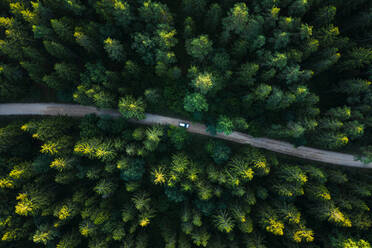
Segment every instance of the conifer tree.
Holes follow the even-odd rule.
[[[208,54],[212,52],[213,48],[212,47],[213,43],[209,39],[208,35],[201,35],[198,37],[190,40],[186,42],[186,49],[188,54],[194,58],[200,61],[204,60]]]
[[[190,112],[201,111],[208,111],[208,104],[204,96],[199,93],[192,93],[194,94],[186,95],[186,97],[184,99],[184,108],[185,110]]]
[[[119,62],[124,60],[125,58],[124,48],[120,41],[114,39],[108,38],[104,41],[104,47],[110,58],[115,61]]]
[[[227,135],[231,134],[233,131],[234,125],[232,120],[226,116],[221,115],[218,119],[218,120],[216,128],[217,132],[221,132]]]
[[[67,48],[61,44],[53,41],[44,40],[43,43],[44,46],[47,52],[54,57],[60,59],[64,59],[71,60],[75,58],[75,57],[74,53]]]
[[[145,118],[145,113],[144,113],[146,105],[145,104],[141,98],[136,99],[132,96],[127,96],[124,98],[120,99],[119,104],[119,110],[122,115],[126,118],[134,118],[139,120]]]
[[[72,20],[67,17],[63,17],[60,19],[52,19],[51,18],[50,23],[54,31],[60,39],[61,39],[67,42],[72,42],[74,41],[74,37],[73,34],[74,34],[72,26],[73,26],[73,24]]]
[[[105,19],[107,21],[109,21],[123,28],[127,28],[129,24],[133,21],[134,17],[131,12],[132,12],[130,4],[126,1],[120,0],[101,0],[96,3],[96,8],[97,12],[101,14]]]

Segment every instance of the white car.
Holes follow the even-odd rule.
[[[189,128],[190,124],[182,122],[179,122],[179,125],[180,127]]]

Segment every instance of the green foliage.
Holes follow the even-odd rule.
[[[212,52],[213,48],[212,47],[213,43],[209,40],[208,35],[201,35],[198,37],[190,40],[186,42],[186,49],[188,54],[194,58],[201,61],[201,60],[205,59],[208,54]]]
[[[108,38],[104,41],[104,48],[111,59],[118,62],[123,61],[125,58],[124,48],[120,41],[114,39]]]
[[[79,126],[74,124],[67,132],[86,135],[74,143],[74,155],[70,147],[62,157],[55,154],[41,155],[39,148],[32,151],[31,161],[12,158],[13,155],[1,151],[3,167],[0,178],[0,190],[16,199],[14,209],[16,218],[7,211],[0,219],[0,230],[3,240],[10,241],[15,239],[15,231],[26,230],[31,233],[35,244],[48,245],[54,242],[60,247],[81,245],[84,237],[91,246],[108,247],[121,239],[130,244],[133,235],[139,236],[135,244],[144,245],[148,242],[156,242],[155,236],[142,236],[143,232],[161,236],[170,248],[181,235],[180,242],[186,247],[192,244],[204,247],[229,245],[233,242],[235,246],[263,247],[263,237],[269,233],[276,236],[279,245],[297,245],[307,242],[329,242],[328,238],[313,235],[322,231],[325,225],[333,232],[341,227],[364,234],[372,224],[369,215],[371,189],[366,176],[357,173],[345,174],[339,169],[318,168],[312,165],[295,164],[267,155],[252,147],[239,148],[234,146],[229,147],[217,140],[203,141],[198,139],[195,146],[188,147],[170,157],[167,153],[148,150],[145,155],[138,154],[143,140],[159,144],[165,132],[162,127],[126,127],[126,133],[112,140],[97,137],[104,135],[112,136],[123,131],[123,125],[109,123],[121,121],[91,116],[84,117]],[[52,118],[39,122],[29,122],[21,129],[32,133],[39,129],[39,124],[59,137],[44,141],[44,145],[58,144],[66,135],[63,130],[52,130],[52,123],[60,123]],[[333,239],[331,244],[368,246],[367,241],[353,237]],[[200,147],[204,147],[218,165],[227,161],[227,167],[215,166],[204,158]],[[42,225],[25,227],[22,223],[32,215],[35,221],[41,221]],[[168,133],[171,142],[171,137],[185,134],[185,129],[169,128]],[[240,235],[242,239],[233,241],[222,239],[226,235]],[[117,156],[118,151],[128,153],[131,157]],[[55,219],[51,223],[41,220],[48,216]],[[111,131],[114,125],[119,125],[119,131]],[[0,209],[5,209],[7,202],[1,202]],[[18,148],[22,143],[8,144]],[[99,237],[106,237],[105,245]],[[309,218],[317,220],[316,226]],[[51,148],[43,148],[47,151],[55,151]],[[17,236],[20,241],[26,236]],[[15,130],[22,132],[19,126]],[[181,143],[182,139],[173,139]],[[260,182],[265,182],[264,188]]]
[[[186,18],[184,22],[184,32],[183,36],[185,39],[189,39],[194,36],[195,24],[195,23],[191,17],[186,17]]]
[[[186,97],[184,99],[184,109],[189,112],[202,111],[208,111],[208,104],[204,96],[199,93],[192,93],[194,94],[186,95]]]
[[[216,128],[217,132],[219,132],[223,133],[227,135],[231,134],[233,131],[234,126],[233,122],[229,117],[221,115],[218,119]]]
[[[120,0],[102,0],[97,2],[96,10],[99,13],[105,18],[105,20],[115,24],[123,28],[127,28],[134,18],[134,17],[131,12],[132,12],[130,4],[126,1]]]
[[[119,104],[119,110],[122,115],[127,119],[132,118],[139,120],[145,118],[145,113],[144,113],[146,106],[145,102],[140,98],[136,99],[132,96],[127,96],[124,98],[120,99]]]
[[[5,152],[10,148],[20,142],[20,137],[22,134],[22,132],[19,126],[20,125],[14,124],[12,125],[10,125],[0,128],[0,153]]]
[[[64,235],[63,236],[59,242],[58,241],[57,247],[60,248],[67,248],[71,247],[72,248],[77,247],[80,245],[81,241],[80,237],[75,233],[77,232],[71,232],[73,233],[68,233]]]
[[[144,161],[139,159],[132,159],[128,161],[130,162],[124,163],[119,161],[120,165],[121,165],[120,170],[120,178],[125,181],[137,181],[141,179],[145,171],[144,166]]]
[[[51,229],[49,229],[49,227],[45,225],[43,225],[39,227],[39,228],[34,234],[32,238],[34,243],[41,243],[45,245],[46,245],[55,238],[56,232],[55,234],[55,230]]]
[[[158,89],[150,88],[145,90],[144,94],[146,101],[152,104],[155,104],[159,102],[160,100],[160,96],[159,91]]]
[[[19,66],[15,66],[3,64],[0,64],[0,78],[2,82],[0,85],[0,96],[3,101],[20,97],[24,96],[25,86],[24,82],[22,82],[23,74],[20,67]]]
[[[97,47],[92,37],[88,37],[90,36],[88,34],[83,32],[84,28],[82,27],[75,27],[74,33],[74,37],[77,44],[78,44],[82,47],[88,51],[86,52],[92,53],[96,51]]]
[[[72,25],[72,20],[66,17],[64,17],[60,19],[51,19],[50,22],[53,29],[59,38],[65,41],[70,42],[74,41]]]
[[[25,123],[27,124],[22,125],[21,130],[31,133],[35,137],[43,141],[51,140],[56,139],[64,135],[69,133],[69,131],[72,127],[74,125],[73,120],[69,118],[64,116],[59,116],[61,117],[46,118],[40,121],[35,120]]]
[[[101,180],[94,188],[94,190],[97,194],[102,195],[103,198],[105,198],[107,197],[114,192],[115,188],[116,185],[109,181],[105,180]]]
[[[250,21],[248,8],[245,3],[238,3],[234,5],[234,6],[229,12],[228,17],[224,18],[223,21],[223,26],[226,31],[229,32],[233,31],[237,34],[242,33],[244,30],[248,25]]]
[[[221,164],[225,162],[229,159],[231,153],[231,149],[226,145],[221,142],[217,141],[214,141],[210,140],[207,145],[206,147],[206,151],[208,152],[215,162],[217,164]]]
[[[146,138],[150,141],[158,143],[160,141],[160,137],[163,136],[163,128],[160,126],[152,126],[152,127],[147,129],[145,133],[146,134]]]
[[[74,83],[79,77],[78,69],[72,64],[62,63],[57,63],[54,65],[54,69],[57,74],[60,78]]]
[[[194,87],[202,93],[200,94],[205,94],[213,88],[215,87],[215,80],[212,74],[210,73],[205,73],[207,72],[198,74],[196,78],[192,80],[192,86]]]
[[[233,230],[234,226],[235,226],[231,218],[227,213],[228,212],[222,212],[215,216],[214,217],[215,221],[215,225],[216,225],[219,231],[229,233]]]
[[[248,63],[250,64],[243,64],[241,67],[239,73],[238,71],[239,79],[239,80],[242,84],[251,85],[254,83],[254,76],[259,69],[259,66],[260,65]]]
[[[175,127],[171,126],[167,134],[171,142],[176,148],[176,149],[180,150],[189,142],[190,138],[188,134],[187,133],[186,129],[178,127]]]
[[[164,23],[171,23],[173,19],[173,18],[169,11],[167,6],[164,4],[157,2],[153,2],[150,0],[146,1],[142,1],[143,5],[138,9],[140,18],[141,18],[147,23],[157,25],[155,24]]]
[[[44,46],[47,52],[54,57],[60,59],[65,59],[70,60],[74,58],[74,54],[69,50],[61,44],[53,41],[49,41],[45,40],[46,41],[43,41]]]
[[[171,188],[167,187],[164,192],[170,201],[177,202],[175,203],[183,202],[186,198],[183,193],[174,188]]]
[[[69,100],[70,96],[61,98],[62,93],[73,91],[72,97],[75,102],[86,105],[94,105],[100,108],[114,108],[118,102],[131,96],[136,96],[132,103],[145,99],[149,106],[149,111],[162,112],[166,109],[181,115],[187,112],[204,112],[199,118],[202,123],[223,115],[232,119],[239,118],[257,120],[270,137],[297,137],[303,139],[319,131],[322,141],[306,138],[307,144],[338,143],[323,133],[335,132],[329,136],[347,135],[350,145],[359,143],[367,133],[370,125],[369,94],[371,50],[368,45],[369,5],[364,1],[353,3],[337,1],[329,5],[316,1],[312,3],[300,0],[277,2],[269,0],[248,3],[229,1],[224,2],[185,0],[177,8],[172,4],[159,1],[141,0],[132,2],[123,0],[71,1],[26,2],[10,0],[2,3],[3,13],[0,22],[0,49],[4,59],[0,64],[0,96],[5,101],[23,98],[26,102],[36,90],[47,101],[56,97],[60,100]],[[340,120],[332,120],[327,124],[343,123],[343,127],[324,125],[329,109],[344,107],[349,107],[352,113],[347,124]],[[137,111],[124,110],[125,114],[134,118],[143,118],[144,102]],[[185,83],[186,68],[192,68],[188,74],[190,84]],[[336,149],[340,144],[326,145],[322,146]],[[39,89],[40,81],[49,89]],[[147,142],[146,146],[154,150],[154,145]],[[244,130],[246,126],[242,121],[240,129]]]

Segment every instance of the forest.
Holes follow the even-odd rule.
[[[185,248],[200,247],[223,248],[370,248],[372,241],[371,227],[372,185],[369,181],[372,175],[369,169],[345,168],[298,159],[252,147],[189,133],[186,128],[163,125],[142,126],[130,123],[128,119],[144,120],[146,113],[160,114],[205,124],[211,134],[239,131],[258,137],[266,137],[326,150],[351,153],[366,163],[372,162],[372,2],[364,0],[94,0],[0,0],[0,103],[36,103],[48,102],[78,104],[105,109],[118,109],[122,116],[118,118],[90,115],[81,118],[36,116],[22,117],[0,117],[0,247],[15,248],[31,247],[84,248]]]

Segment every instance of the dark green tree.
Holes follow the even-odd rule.
[[[201,111],[208,111],[208,104],[204,96],[199,93],[192,93],[194,94],[186,95],[186,97],[184,99],[184,108],[185,110],[190,112]]]
[[[208,35],[200,35],[199,37],[186,41],[186,50],[189,55],[196,59],[200,61],[204,60],[207,56],[207,55],[211,53],[213,49],[212,44],[213,46],[213,42],[209,39]]]

